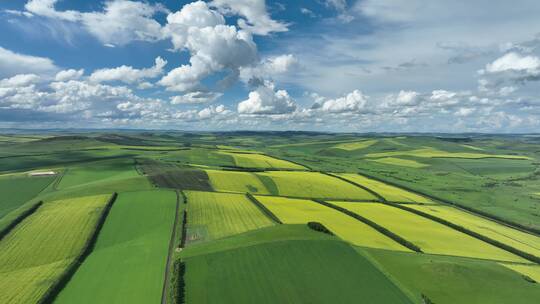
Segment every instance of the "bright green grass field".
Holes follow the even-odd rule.
[[[420,247],[423,252],[435,254],[448,255],[505,261],[520,262],[527,262],[527,261],[508,252],[446,226],[423,217],[394,207],[377,203],[358,203],[334,202],[334,204],[349,210],[371,220]]]
[[[434,148],[428,147],[430,148],[423,148],[414,150],[406,151],[384,152],[376,153],[372,153],[366,154],[366,157],[374,157],[378,158],[381,157],[404,156],[411,156],[427,158],[456,158],[473,159],[492,158],[515,159],[519,159],[526,160],[531,158],[524,156],[510,155],[494,154],[478,153],[456,152],[450,152],[444,151]]]
[[[285,224],[305,224],[311,221],[322,223],[324,225],[336,235],[344,240],[356,245],[383,249],[409,251],[408,249],[382,234],[360,221],[338,211],[309,200],[284,198],[282,197],[257,196],[258,200]]]
[[[521,274],[529,277],[536,281],[537,283],[540,282],[540,265],[526,265],[514,264],[500,263],[501,265],[513,270]]]
[[[245,193],[247,192],[259,194],[270,194],[268,189],[258,177],[254,173],[246,172],[229,171],[209,170],[205,170],[209,177],[213,189],[217,191],[234,192]]]
[[[498,223],[449,206],[439,205],[436,206],[432,205],[427,206],[419,205],[410,205],[409,207],[432,215],[443,219],[483,235],[520,250],[536,256],[540,256],[540,237],[515,229],[509,227]]]
[[[384,272],[399,282],[401,288],[417,298],[417,303],[422,303],[419,295],[424,294],[434,303],[441,304],[473,303],[478,304],[528,304],[537,303],[540,298],[540,289],[537,284],[533,284],[523,279],[521,275],[494,262],[453,257],[424,254],[413,254],[370,249],[359,249],[360,252],[368,251],[371,258],[375,260],[379,266]]]
[[[172,191],[155,190],[137,192],[121,193],[110,212],[97,240],[94,250],[85,260],[71,280],[59,295],[55,303],[160,303],[167,256],[174,220],[176,204],[176,194]]]
[[[185,191],[188,201],[187,242],[195,242],[216,239],[256,229],[273,225],[273,222],[263,213],[243,194],[205,192]]]
[[[334,146],[332,147],[335,148],[340,149],[348,151],[352,151],[361,149],[366,148],[376,143],[378,141],[376,140],[366,140],[364,141],[353,142],[345,143],[341,143]]]
[[[342,174],[336,174],[342,177],[356,183],[368,188],[373,191],[385,198],[387,201],[398,202],[413,202],[428,203],[433,202],[427,198],[408,191],[403,189],[386,184],[357,174],[349,173],[344,173]]]
[[[414,168],[421,168],[428,167],[429,165],[413,160],[399,158],[391,157],[383,157],[385,158],[381,158],[373,160],[371,160],[380,163],[393,165],[398,166]]]
[[[186,303],[236,303],[360,303],[411,303],[407,297],[378,270],[370,262],[356,254],[352,248],[340,241],[286,241],[258,245],[189,258],[186,261]]]
[[[90,236],[105,205],[111,195],[101,195],[46,203],[37,211],[22,222],[0,242],[0,303],[10,304],[19,303],[25,304],[37,302],[79,253]]]
[[[306,168],[300,165],[291,162],[260,154],[248,153],[241,154],[239,153],[234,153],[220,152],[220,153],[228,155],[234,158],[235,163],[237,167],[254,168],[277,168],[284,169],[305,170]]]
[[[0,177],[0,219],[2,218],[10,212],[16,209],[26,202],[34,197],[51,183],[57,176],[47,177],[30,177],[22,175],[7,175],[9,176]]]
[[[365,190],[334,177],[329,176],[318,172],[297,172],[271,171],[257,174],[259,176],[263,176],[270,177],[276,185],[280,196],[312,198],[326,198],[347,199],[370,200],[376,200],[374,196]]]

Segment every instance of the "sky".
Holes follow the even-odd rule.
[[[529,133],[540,130],[540,0],[457,0],[453,1],[415,0],[211,0],[207,1],[49,0],[11,0],[0,2],[0,128],[118,128],[216,131],[235,130],[295,130],[341,132],[442,132]]]

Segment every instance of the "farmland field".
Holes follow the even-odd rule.
[[[188,215],[187,238],[188,242],[195,242],[212,240],[272,225],[272,221],[264,214],[250,201],[242,194],[199,192],[190,191],[186,193],[188,204]]]
[[[87,240],[92,233],[101,211],[111,195],[100,195],[45,203],[38,211],[21,223],[16,229],[0,242],[0,287],[0,303],[30,303],[37,302],[80,253]]]
[[[423,252],[435,254],[459,256],[506,261],[521,262],[527,262],[524,259],[453,229],[415,214],[389,206],[377,203],[349,203],[333,202],[339,206],[345,208],[369,219],[412,242],[421,248]]]
[[[288,132],[190,132],[129,130],[114,132],[89,131],[84,133],[54,132],[0,135],[0,303],[212,303],[426,303],[535,304],[540,297],[540,158],[540,137],[491,135],[436,136],[412,134],[339,134]],[[39,177],[28,173],[53,170],[56,175]],[[113,204],[106,205],[114,192],[118,195]]]
[[[94,249],[78,270],[76,274],[59,295],[54,303],[156,303],[160,301],[163,284],[163,278],[174,219],[176,196],[174,192],[159,190],[155,191],[129,192],[119,195],[98,238]]]

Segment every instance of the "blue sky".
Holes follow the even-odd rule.
[[[261,0],[161,1],[11,0],[0,4],[0,127],[37,128],[45,127],[136,128],[199,130],[279,130],[445,132],[536,132],[540,129],[540,2],[531,0],[503,1],[354,0],[265,1]]]

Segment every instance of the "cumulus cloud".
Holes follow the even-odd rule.
[[[255,86],[259,85],[264,82],[265,79],[274,77],[283,74],[288,73],[299,65],[299,62],[297,57],[291,54],[286,54],[284,55],[274,56],[266,58],[256,65],[244,67],[240,69],[240,77],[245,83],[249,83]]]
[[[491,73],[497,73],[509,71],[522,71],[532,75],[540,74],[540,58],[533,56],[523,56],[515,52],[511,52],[497,59],[493,62],[486,65],[486,72]]]
[[[34,73],[38,74],[47,73],[51,73],[57,71],[58,69],[50,58],[46,58],[20,54],[4,48],[0,47],[0,78],[2,78],[24,73]]]
[[[368,97],[359,90],[354,90],[354,91],[342,97],[334,99],[329,99],[322,101],[320,108],[322,111],[334,113],[353,112],[358,112],[362,111],[366,109],[366,105],[368,101]]]
[[[183,104],[194,104],[209,103],[213,102],[223,95],[222,93],[196,91],[198,92],[191,92],[183,95],[173,96],[170,101],[172,105]]]
[[[67,22],[72,22],[80,24],[91,34],[105,44],[110,46],[127,44],[132,41],[156,41],[164,38],[160,23],[153,19],[153,16],[159,12],[166,12],[166,9],[160,5],[153,5],[143,2],[123,0],[113,0],[105,2],[104,11],[86,12],[81,12],[72,10],[58,11],[55,6],[58,0],[31,0],[24,5],[26,10],[35,15],[50,18]]]
[[[259,86],[255,91],[251,91],[247,100],[245,100],[239,103],[237,109],[240,114],[270,114],[270,115],[291,113],[296,110],[297,106],[294,100],[290,96],[286,90],[275,90],[275,84],[268,82],[263,85]]]
[[[38,75],[32,74],[20,74],[12,77],[1,80],[0,81],[0,87],[20,87],[27,86],[31,84],[34,84],[40,81],[40,77]]]
[[[287,24],[274,20],[270,16],[266,8],[265,0],[213,0],[211,3],[212,6],[217,8],[225,14],[239,15],[243,17],[238,19],[238,26],[242,29],[257,35],[267,35],[273,32],[283,32],[288,31]]]
[[[93,72],[89,77],[90,81],[98,83],[105,82],[118,81],[123,82],[129,84],[137,83],[144,79],[155,78],[163,74],[163,69],[168,62],[160,57],[155,58],[155,64],[153,67],[142,69],[137,69],[130,66],[123,65],[119,67],[107,69],[100,69]]]
[[[57,73],[55,77],[56,82],[57,81],[62,81],[75,80],[79,79],[83,76],[84,72],[84,69],[74,70],[76,69],[69,69],[67,70],[63,70]]]

